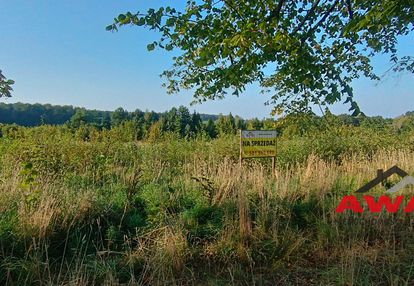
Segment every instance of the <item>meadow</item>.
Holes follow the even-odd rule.
[[[375,176],[378,168],[386,169],[396,164],[410,174],[414,174],[414,133],[346,126],[300,135],[282,135],[278,143],[277,167],[273,175],[269,159],[246,160],[241,168],[238,162],[239,148],[237,135],[223,135],[213,139],[202,137],[184,139],[168,133],[137,141],[123,135],[120,129],[86,131],[82,129],[72,130],[66,126],[19,127],[3,125],[0,141],[0,284],[5,285],[414,285],[414,258],[413,215],[409,213],[353,213],[349,211],[339,214],[334,211],[343,196],[350,194]],[[414,191],[412,187],[404,191],[405,196]],[[378,194],[385,190],[377,187]],[[389,183],[399,180],[393,177]]]

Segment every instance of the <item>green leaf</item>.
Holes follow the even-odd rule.
[[[147,45],[147,50],[149,51],[153,51],[155,48],[155,44],[153,43]]]
[[[141,26],[145,25],[146,22],[144,17],[141,17],[141,19],[140,17],[136,23],[137,26]]]
[[[174,18],[168,18],[166,21],[166,25],[167,27],[171,27],[175,25],[175,21],[176,22]]]
[[[122,22],[125,21],[126,17],[127,19],[126,15],[122,14],[119,14],[118,19],[117,17],[118,21]]]

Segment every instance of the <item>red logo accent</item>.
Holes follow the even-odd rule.
[[[398,212],[404,200],[404,196],[398,196],[393,200],[388,196],[382,195],[377,200],[372,196],[365,196],[363,197],[369,211],[373,213],[377,213],[381,212],[385,208],[386,212],[394,213]],[[356,196],[345,196],[337,207],[336,212],[341,213],[347,210],[352,211],[356,213],[360,213],[364,211],[362,205]],[[403,212],[409,213],[414,210],[414,197],[412,197],[405,207]]]

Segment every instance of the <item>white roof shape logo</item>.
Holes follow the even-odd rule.
[[[408,185],[414,185],[414,177],[410,176],[406,176],[398,183],[386,191],[389,193],[394,193],[402,189]]]

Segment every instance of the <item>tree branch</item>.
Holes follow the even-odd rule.
[[[269,21],[273,19],[274,18],[276,18],[278,20],[280,16],[280,13],[284,3],[287,1],[285,0],[279,0],[279,2],[276,8],[276,9],[273,10],[267,18],[267,21]]]
[[[224,0],[225,5],[226,5],[236,13],[240,18],[241,19],[245,20],[243,19],[245,19],[233,5],[228,2],[230,1]]]
[[[319,4],[320,2],[320,0],[317,0],[313,5],[309,11],[302,20],[299,25],[295,28],[291,34],[291,36],[294,36],[304,25],[309,18],[314,14],[315,10]]]
[[[326,12],[322,18],[307,32],[305,33],[304,37],[301,38],[301,42],[304,43],[315,30],[324,22],[333,11],[337,5],[339,1],[340,0],[336,0],[332,5]]]
[[[353,14],[352,5],[350,0],[346,0],[347,10],[348,8],[349,17],[352,21],[353,18]]]

